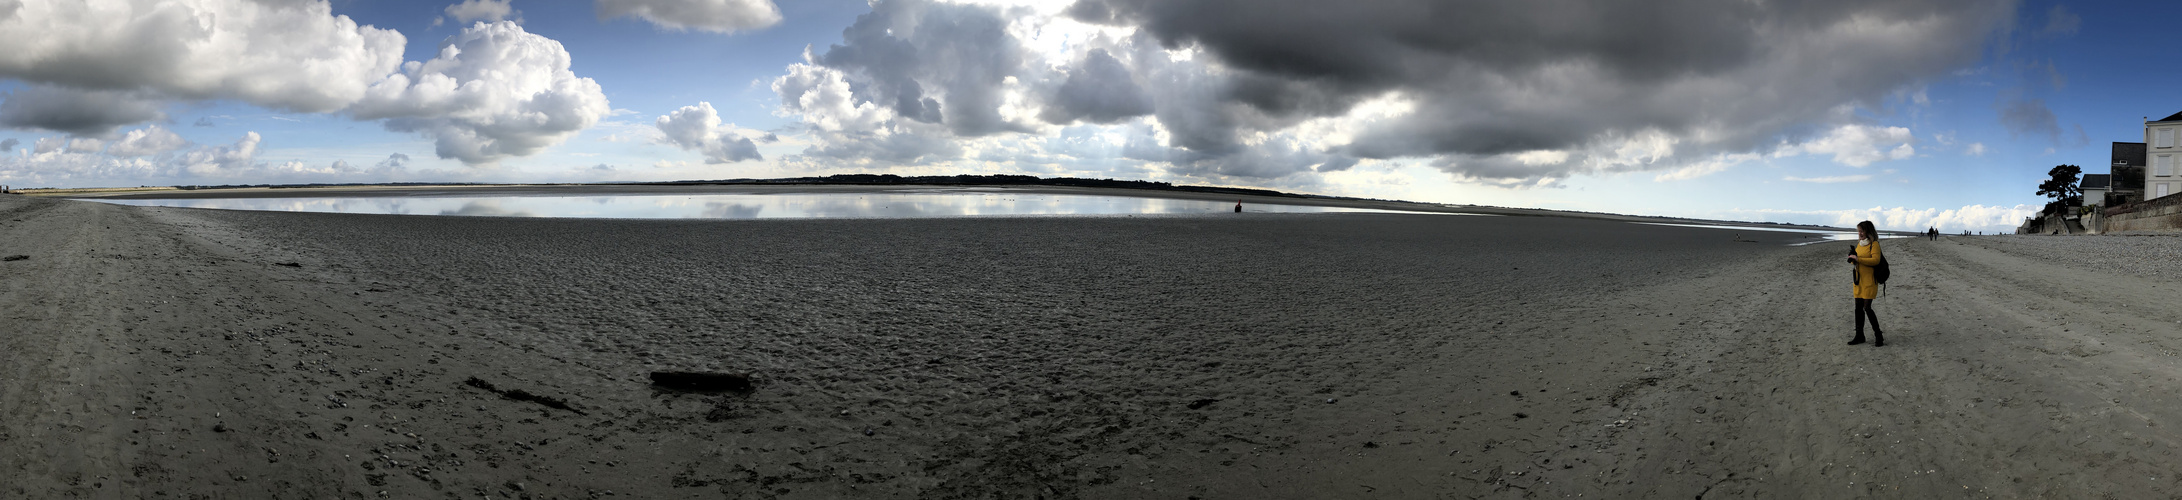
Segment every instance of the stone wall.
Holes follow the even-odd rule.
[[[2103,221],[2101,232],[2138,231],[2169,231],[2182,230],[2182,196],[2169,196],[2110,208],[2103,212]]]

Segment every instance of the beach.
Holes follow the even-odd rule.
[[[1847,242],[1789,246],[1807,235],[1637,224],[1605,218],[1364,213],[815,220],[620,220],[280,213],[139,207],[0,195],[0,257],[0,308],[0,497],[1064,498],[1799,497],[2153,497],[2182,493],[2182,403],[2170,390],[2182,381],[2182,239],[2172,235],[1959,237],[1885,240],[1894,278],[1876,306],[1889,345],[1851,346]],[[749,374],[749,392],[691,393],[653,388],[647,374],[664,369]]]

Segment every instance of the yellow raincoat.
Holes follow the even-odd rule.
[[[1864,299],[1874,299],[1878,297],[1879,288],[1875,275],[1875,268],[1881,260],[1882,253],[1879,244],[1875,240],[1868,244],[1861,244],[1855,248],[1854,257],[1856,261],[1856,280],[1853,290],[1853,298]]]

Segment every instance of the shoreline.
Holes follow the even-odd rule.
[[[1837,248],[1737,244],[1705,229],[1577,219],[1348,214],[1116,219],[629,220],[421,217],[147,208],[0,196],[0,254],[29,256],[0,264],[0,318],[15,326],[0,355],[0,492],[15,496],[492,496],[783,497],[1025,496],[1219,498],[1583,494],[1621,496],[1953,495],[2174,494],[2182,431],[2160,423],[2182,414],[2157,388],[2182,375],[2165,353],[2182,350],[2182,313],[2121,297],[2162,297],[2182,264],[2133,256],[2174,243],[2157,237],[1967,237],[1889,242],[1896,280],[1879,305],[1890,346],[1840,346],[1849,328]],[[750,394],[684,394],[651,389],[645,375],[652,370],[741,371],[759,380]],[[504,396],[515,390],[564,402],[570,410]],[[2099,295],[2074,292],[2092,277],[2106,283]]]
[[[1577,218],[1634,222],[1744,226],[1765,228],[1854,232],[1850,229],[1783,223],[1734,221],[1520,208],[1329,197],[1310,195],[1271,196],[1255,194],[1232,195],[1173,190],[1069,186],[949,184],[941,185],[789,184],[545,184],[523,185],[348,186],[131,191],[64,195],[68,198],[147,199],[282,198],[433,196],[607,196],[728,194],[845,194],[984,190],[1057,195],[1107,196],[1224,202],[1241,201],[1250,204],[1296,205],[1420,212]],[[1922,233],[1899,231],[1881,231],[1892,234],[1918,235]],[[59,196],[34,193],[27,196]]]

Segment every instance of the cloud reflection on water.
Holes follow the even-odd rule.
[[[958,192],[949,193],[770,194],[648,195],[592,196],[524,196],[257,198],[89,200],[128,205],[274,211],[382,214],[427,214],[473,216],[678,219],[864,218],[933,218],[1040,215],[1108,215],[1216,213],[1233,211],[1234,202],[1086,195]],[[1246,212],[1268,213],[1399,212],[1369,209],[1263,204],[1245,204]]]
[[[442,210],[437,215],[474,216],[527,217],[536,217],[535,213],[525,210],[513,210],[502,208],[499,200],[480,200],[464,203],[461,207],[451,210]]]
[[[758,218],[764,207],[760,205],[754,205],[719,202],[709,202],[702,213],[694,218],[725,219],[747,219]]]

